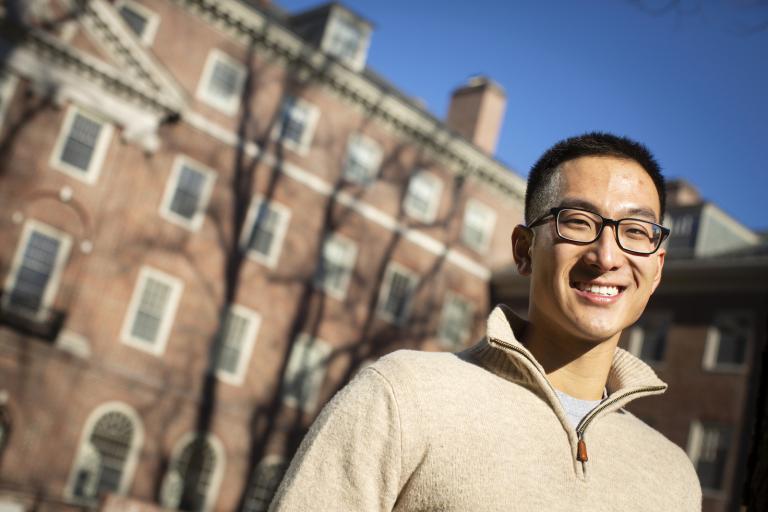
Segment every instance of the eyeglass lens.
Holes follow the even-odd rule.
[[[650,253],[656,250],[661,238],[661,231],[658,226],[650,222],[634,219],[622,219],[618,221],[617,232],[619,245],[626,250],[642,253]],[[565,209],[560,211],[557,217],[557,228],[560,236],[572,241],[590,243],[596,240],[602,223],[602,218],[596,214],[581,210]]]

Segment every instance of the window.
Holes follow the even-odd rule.
[[[665,354],[667,341],[666,342],[667,334],[671,320],[668,315],[647,313],[630,331],[628,351],[637,357],[650,364],[658,364],[662,362]]]
[[[163,507],[187,511],[206,511],[213,508],[224,469],[224,452],[220,442],[214,437],[210,435],[205,438],[199,436],[187,435],[176,447],[172,456],[170,464],[162,483],[160,501]]]
[[[143,433],[139,417],[131,407],[121,403],[113,402],[98,407],[90,416],[83,430],[83,434],[70,477],[68,493],[74,499],[83,502],[93,502],[106,493],[125,493],[130,483],[143,439]]]
[[[472,324],[473,310],[472,305],[467,301],[457,295],[452,293],[448,293],[443,306],[438,334],[439,338],[445,347],[451,350],[457,350],[461,348],[469,336]]]
[[[290,210],[284,206],[273,201],[265,201],[259,197],[254,197],[244,223],[244,229],[241,239],[241,244],[246,250],[249,257],[270,267],[274,267],[277,263],[284,236],[290,219]]]
[[[713,325],[708,329],[703,362],[703,367],[708,370],[739,370],[745,365],[749,340],[751,336],[752,324],[750,315],[746,313],[731,312],[717,314],[714,319]]]
[[[203,223],[206,209],[216,175],[214,171],[208,169],[197,163],[179,156],[175,161],[170,175],[161,206],[161,215],[168,220],[193,230],[197,230]]]
[[[337,16],[334,18],[334,22],[330,31],[330,41],[328,44],[328,52],[331,54],[344,60],[354,61],[358,54],[363,39],[363,35],[359,27],[350,21]]]
[[[412,272],[395,263],[390,263],[386,271],[379,297],[377,311],[380,317],[393,323],[400,325],[406,321],[408,316],[411,301],[417,285],[417,278]]]
[[[122,0],[117,3],[117,9],[122,18],[132,32],[134,32],[142,43],[147,46],[152,45],[159,21],[159,17],[154,13],[141,4],[128,0]]]
[[[242,512],[267,512],[270,504],[288,467],[288,463],[281,457],[277,456],[268,456],[258,464],[254,472],[250,486],[243,507]]]
[[[404,210],[407,215],[416,220],[423,222],[431,222],[435,220],[442,190],[442,183],[436,175],[425,171],[417,171],[410,180],[404,201]]]
[[[461,236],[462,242],[471,248],[479,252],[483,252],[487,250],[494,228],[496,220],[496,213],[489,207],[477,201],[469,200],[466,205],[465,209]]]
[[[198,88],[197,94],[198,98],[213,107],[227,114],[231,115],[236,113],[240,104],[246,76],[245,67],[239,62],[221,51],[214,49],[208,56]]]
[[[372,182],[377,174],[381,159],[381,150],[376,142],[369,138],[359,134],[353,134],[349,139],[347,147],[347,152],[344,164],[343,175],[346,180],[350,182],[366,185]]]
[[[60,133],[52,155],[51,165],[58,170],[87,183],[95,183],[104,159],[112,131],[112,126],[99,118],[72,106],[68,110]]]
[[[356,244],[342,235],[332,235],[326,238],[322,246],[321,259],[315,277],[315,286],[332,296],[340,300],[344,298],[354,266],[357,252]]]
[[[330,348],[325,342],[302,333],[294,342],[287,366],[283,383],[283,401],[287,405],[299,408],[307,412],[314,410],[317,402],[326,371],[326,360],[330,352]]]
[[[71,244],[70,236],[45,224],[29,219],[23,227],[19,243],[5,285],[3,296],[3,308],[34,320],[43,321],[47,320],[56,292],[60,278],[68,256]]]
[[[233,305],[225,318],[221,334],[221,349],[218,357],[217,370],[218,377],[231,384],[238,385],[243,382],[250,357],[260,323],[260,315],[242,306]]]
[[[163,354],[183,287],[182,280],[148,267],[141,267],[134,292],[129,305],[121,337],[124,343],[157,355]]]
[[[16,86],[18,82],[18,79],[7,71],[0,71],[0,127],[3,123],[8,107],[11,103]]]
[[[687,452],[697,471],[702,488],[708,490],[722,490],[724,482],[724,473],[731,442],[731,428],[723,425],[694,421],[691,425],[689,435]]]
[[[283,102],[279,119],[274,132],[275,136],[283,145],[300,154],[305,154],[311,143],[318,115],[317,108],[305,101],[298,98],[288,97]]]

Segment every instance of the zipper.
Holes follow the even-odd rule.
[[[594,418],[602,411],[618,401],[635,394],[663,390],[666,386],[648,386],[635,389],[605,401],[589,412],[576,427],[576,432],[578,440],[577,445],[577,452],[576,456],[577,460],[583,463],[588,461],[588,454],[586,444],[584,440],[584,434],[586,429]],[[530,357],[526,352],[515,346],[497,338],[489,337],[489,339],[522,356],[536,367],[538,363]],[[545,380],[555,396],[557,396],[554,388],[545,376]]]
[[[588,461],[588,454],[586,444],[584,440],[584,433],[591,422],[599,413],[618,401],[635,394],[663,390],[665,386],[645,386],[647,387],[638,388],[607,400],[603,402],[591,411],[582,420],[576,427],[576,431],[578,439],[577,452],[577,460],[584,462]]]

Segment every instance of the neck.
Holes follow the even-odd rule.
[[[564,337],[560,334],[556,334],[541,325],[547,326],[549,322],[536,322],[532,321],[526,330],[523,341],[529,350],[544,369],[547,377],[554,388],[575,398],[586,400],[598,400],[602,398],[620,333],[602,342]]]

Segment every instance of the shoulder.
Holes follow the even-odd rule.
[[[463,359],[457,353],[441,352],[430,352],[410,350],[399,350],[385,356],[371,364],[368,368],[379,373],[395,387],[406,385],[423,387],[433,385],[444,386],[450,382],[465,382],[475,372],[481,369]]]
[[[624,409],[621,414],[627,433],[631,432],[647,455],[657,463],[657,467],[663,467],[667,475],[674,478],[684,487],[689,489],[696,488],[701,492],[697,473],[688,455],[682,448],[655,429],[630,412]]]

